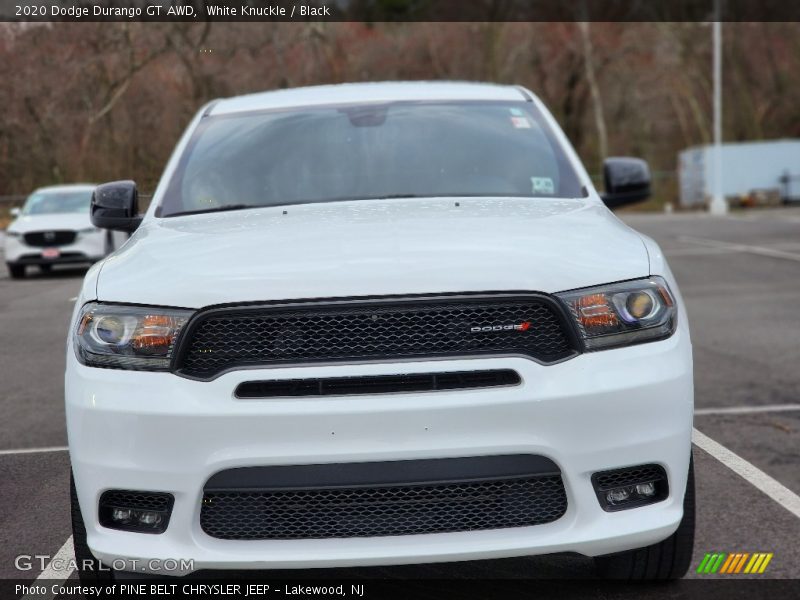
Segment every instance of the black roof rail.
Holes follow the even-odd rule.
[[[516,88],[523,96],[527,102],[533,102],[533,98],[530,94],[524,87],[517,85]]]
[[[218,104],[220,100],[219,99],[215,99],[208,104],[202,115],[202,117],[204,117],[209,116],[214,107]]]

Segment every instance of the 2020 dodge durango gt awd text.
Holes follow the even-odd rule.
[[[136,186],[127,180],[96,188],[90,209],[95,226],[135,232],[124,246],[89,271],[74,310],[67,350],[66,405],[73,480],[72,500],[75,551],[84,581],[134,570],[178,576],[199,569],[269,569],[424,563],[569,552],[595,557],[600,575],[665,580],[684,575],[690,559],[694,526],[691,432],[693,401],[691,344],[685,311],[676,283],[658,245],[620,222],[607,207],[643,199],[649,192],[649,173],[643,160],[607,158],[602,198],[554,119],[534,95],[519,87],[458,83],[385,83],[302,88],[220,100],[202,108],[177,146],[145,215],[138,215]],[[184,566],[164,572],[165,559],[185,559]]]

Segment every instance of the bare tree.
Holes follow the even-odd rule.
[[[533,90],[548,105],[587,164],[597,165],[609,150],[641,155],[651,162],[655,170],[674,171],[677,151],[711,139],[710,32],[699,23],[400,23],[327,23],[239,23],[213,24],[111,23],[3,24],[0,28],[0,80],[9,84],[0,86],[0,194],[26,193],[32,187],[58,181],[135,177],[144,188],[153,185],[188,119],[203,103],[216,97],[293,86],[356,80],[413,79],[487,80],[521,84]],[[728,98],[725,125],[730,138],[767,138],[800,134],[800,23],[728,23],[725,49]],[[486,0],[480,4],[488,15],[500,16],[514,2]]]
[[[597,134],[598,146],[598,152],[601,163],[604,158],[608,155],[608,137],[601,93],[596,78],[592,43],[589,22],[585,21],[581,21],[577,23],[581,35],[585,73],[586,78],[589,88],[592,101],[595,126]]]

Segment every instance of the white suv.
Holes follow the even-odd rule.
[[[27,266],[36,266],[47,273],[54,264],[92,263],[105,257],[113,246],[113,237],[109,232],[94,226],[89,217],[90,202],[95,185],[73,184],[47,187],[38,189],[29,196],[21,210],[12,209],[12,215],[17,217],[9,226],[5,233],[4,256],[10,277],[15,279],[24,278]]]
[[[76,305],[67,350],[66,407],[72,468],[74,544],[84,581],[131,571],[178,575],[201,569],[300,568],[458,561],[570,551],[596,558],[600,575],[638,579],[682,577],[689,564],[695,525],[690,433],[693,409],[692,356],[687,318],[676,283],[658,245],[621,223],[607,208],[647,197],[650,176],[644,161],[621,157],[605,162],[605,195],[600,196],[557,123],[533,93],[520,87],[461,83],[387,83],[315,87],[265,93],[211,102],[198,113],[178,145],[145,215],[138,215],[136,186],[127,180],[98,186],[91,206],[95,225],[135,232],[123,247],[89,271]]]

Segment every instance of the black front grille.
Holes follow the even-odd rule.
[[[201,378],[210,378],[228,369],[248,366],[290,363],[466,356],[484,354],[509,354],[524,355],[546,363],[560,360],[574,354],[576,346],[564,314],[552,299],[539,295],[520,296],[498,295],[373,301],[353,301],[214,309],[199,314],[188,327],[177,353],[176,369],[184,375]]]
[[[422,392],[495,387],[517,385],[521,383],[520,375],[511,369],[456,372],[413,374],[294,379],[245,382],[236,387],[235,396],[239,398],[299,397],[308,396],[347,395]]]
[[[390,536],[484,530],[539,525],[555,521],[566,513],[567,500],[560,474],[553,463],[541,457],[486,457],[429,461],[402,461],[395,463],[362,463],[358,465],[309,465],[297,467],[273,467],[233,470],[214,476],[223,478],[216,487],[213,478],[206,487],[200,516],[202,530],[212,537],[231,540],[312,539]],[[363,479],[335,486],[330,479],[350,476],[360,471],[371,472],[375,482],[371,485]],[[528,459],[542,461],[545,469],[529,469]],[[430,481],[424,477],[443,477],[449,470],[459,477]],[[243,482],[241,489],[224,489],[237,478]],[[286,485],[282,485],[280,469],[288,469]],[[532,474],[514,473],[521,470],[542,470]],[[317,488],[300,481],[312,482],[318,478]],[[495,475],[491,478],[486,471],[495,469]],[[401,481],[388,483],[392,476]],[[425,463],[435,463],[432,469]]]
[[[71,244],[75,241],[76,235],[76,231],[60,230],[46,231],[31,232],[24,234],[24,240],[26,245],[38,247],[53,247]]]

